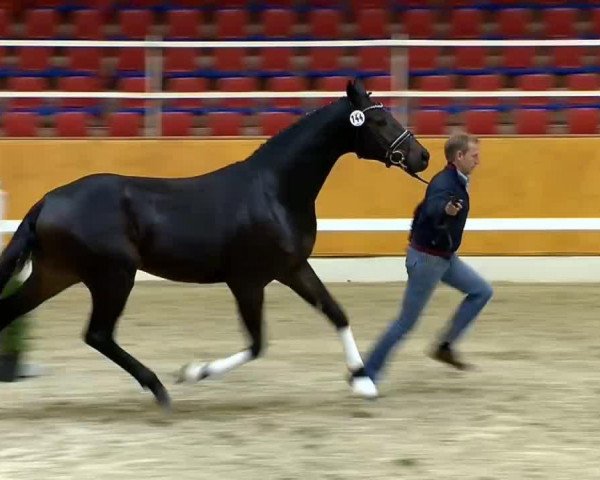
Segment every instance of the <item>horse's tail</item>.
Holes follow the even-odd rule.
[[[32,250],[36,239],[36,234],[35,225],[43,206],[43,200],[39,201],[31,208],[22,221],[6,247],[0,256],[0,292],[2,292],[10,279],[15,272],[22,269]]]

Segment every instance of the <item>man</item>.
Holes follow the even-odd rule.
[[[466,294],[431,355],[435,359],[462,370],[467,369],[468,365],[459,360],[453,346],[491,298],[493,293],[491,285],[457,256],[469,210],[469,199],[468,188],[470,175],[479,163],[479,139],[462,133],[453,135],[446,141],[444,151],[448,166],[435,175],[427,189],[424,200],[416,207],[411,228],[410,243],[407,250],[406,263],[408,278],[401,311],[398,319],[391,323],[388,329],[376,344],[365,364],[364,372],[376,383],[388,357],[397,344],[413,327],[440,281]]]

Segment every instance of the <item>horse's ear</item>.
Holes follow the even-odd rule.
[[[357,88],[357,81],[355,78],[353,81],[351,80],[348,81],[346,91],[347,96],[353,105],[358,107],[361,103],[361,97],[360,88]],[[359,86],[362,87],[362,85]]]
[[[359,78],[355,78],[354,81],[354,87],[357,93],[361,96],[367,96],[367,93],[363,83],[361,79]]]
[[[363,84],[361,80],[356,78],[352,81],[348,80],[346,91],[348,97],[352,103],[354,105],[358,107],[364,103],[364,99],[368,96]]]

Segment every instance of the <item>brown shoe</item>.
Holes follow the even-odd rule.
[[[459,370],[469,370],[473,368],[472,365],[463,362],[459,360],[455,352],[451,348],[448,344],[442,344],[437,347],[430,355],[433,359],[441,362],[450,365]]]

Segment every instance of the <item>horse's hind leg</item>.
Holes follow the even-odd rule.
[[[56,295],[79,281],[75,276],[65,274],[61,272],[54,272],[39,262],[34,260],[32,267],[32,272],[18,290],[5,298],[0,299],[0,332],[18,318],[33,310],[45,301]]]
[[[336,329],[343,345],[347,367],[352,373],[352,388],[355,393],[366,398],[374,398],[378,396],[378,392],[376,386],[364,371],[364,365],[346,315],[341,307],[331,295],[316,274],[307,261],[287,276],[277,279],[290,288],[308,303],[319,310],[329,319]]]
[[[178,382],[194,382],[209,377],[219,376],[258,357],[263,349],[263,326],[262,313],[264,298],[264,286],[251,286],[247,285],[239,286],[229,284],[230,288],[235,298],[241,319],[250,337],[251,342],[248,348],[228,357],[223,358],[207,363],[192,362],[182,367],[179,373]]]
[[[161,406],[169,408],[170,400],[166,390],[154,372],[149,369],[120,347],[114,339],[114,332],[117,321],[123,311],[134,284],[136,269],[112,265],[105,265],[100,267],[92,273],[85,274],[84,282],[90,291],[92,298],[92,311],[85,337],[85,342],[114,362],[133,376],[144,389],[150,389]]]

